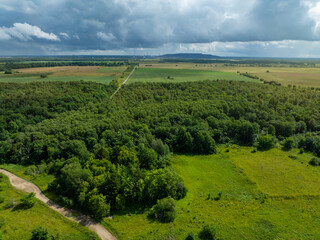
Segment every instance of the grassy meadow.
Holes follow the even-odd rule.
[[[204,225],[208,223],[214,224],[217,230],[217,238],[222,239],[320,239],[320,214],[318,210],[320,206],[319,198],[320,194],[319,174],[320,169],[312,167],[307,164],[312,156],[308,154],[298,154],[298,149],[287,152],[276,149],[265,152],[251,153],[252,148],[234,147],[227,152],[223,147],[218,154],[207,156],[195,156],[175,155],[173,159],[173,166],[183,179],[189,191],[186,198],[178,201],[178,215],[173,223],[165,224],[152,221],[147,218],[147,210],[143,213],[118,215],[114,215],[112,220],[106,219],[104,224],[118,234],[119,239],[169,239],[170,235],[176,239],[185,239],[188,233],[193,232],[196,236]],[[221,200],[214,200],[221,191],[222,195]]]
[[[47,228],[50,234],[56,237],[56,239],[67,240],[78,240],[99,239],[95,234],[84,227],[67,219],[49,208],[43,203],[37,200],[36,204],[32,208],[28,209],[7,208],[6,205],[12,201],[19,203],[19,199],[25,194],[12,187],[7,177],[1,174],[0,175],[0,199],[3,199],[0,203],[0,231],[3,235],[3,240],[27,240],[31,239],[33,229],[41,226]]]
[[[196,155],[173,155],[173,167],[183,179],[188,189],[187,198],[177,201],[178,215],[173,223],[161,223],[147,218],[148,206],[132,211],[114,214],[112,219],[105,218],[102,223],[120,239],[167,239],[171,238],[184,240],[188,233],[193,232],[196,236],[206,223],[215,224],[218,239],[320,239],[320,214],[318,210],[320,206],[320,168],[310,166],[308,162],[313,156],[307,153],[300,154],[298,150],[284,151],[277,149],[253,153],[251,147],[243,147],[234,146],[227,148],[220,148],[217,154],[208,156]],[[24,174],[26,167],[10,164],[0,166],[36,184],[46,192],[47,184],[54,180],[52,175],[41,175],[34,177]],[[220,191],[222,195],[220,200],[215,199]],[[50,220],[56,221],[55,217]]]

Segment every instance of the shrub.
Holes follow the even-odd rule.
[[[149,214],[149,217],[152,217],[156,219],[161,222],[172,222],[176,218],[177,212],[175,200],[170,197],[169,197],[157,201],[157,204],[153,206]]]
[[[199,238],[205,240],[212,240],[216,239],[216,231],[214,226],[210,224],[211,225],[205,225],[202,229],[199,234]]]
[[[5,196],[4,195],[0,195],[0,204],[4,202],[5,198]]]
[[[194,234],[191,232],[190,232],[186,238],[185,240],[194,240],[195,238]]]
[[[286,138],[283,143],[283,149],[287,151],[291,150],[293,148],[294,144],[294,140],[291,138]]]
[[[33,207],[36,202],[35,195],[35,193],[30,193],[24,196],[20,199],[20,203],[21,207],[25,208],[29,208]]]
[[[315,166],[320,166],[320,159],[316,158],[312,158],[309,162],[310,165]]]
[[[42,227],[39,227],[32,230],[32,236],[31,240],[48,240],[50,239],[50,235],[47,229]]]
[[[16,201],[12,199],[8,202],[10,203],[7,203],[4,207],[5,209],[9,209],[14,207],[18,204],[15,202]]]
[[[261,151],[269,150],[270,149],[274,147],[274,138],[270,135],[262,135],[264,136],[260,136],[258,140],[258,144],[257,149]]]

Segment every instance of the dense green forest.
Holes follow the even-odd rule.
[[[114,211],[126,209],[134,204],[152,205],[158,200],[169,196],[176,200],[186,196],[187,190],[182,180],[169,165],[171,152],[197,154],[215,154],[217,144],[236,144],[250,146],[254,145],[260,150],[271,148],[277,143],[281,143],[285,148],[297,147],[320,155],[319,119],[320,92],[303,88],[289,88],[264,84],[229,81],[203,81],[181,83],[137,83],[126,85],[110,101],[110,95],[115,91],[114,87],[95,83],[79,82],[48,82],[25,84],[0,84],[0,162],[32,165],[29,170],[30,174],[47,172],[55,175],[56,179],[50,186],[51,190],[56,192],[65,205],[85,209],[97,218],[104,217]]]
[[[46,67],[68,66],[120,66],[126,65],[130,64],[126,61],[127,62],[117,61],[67,61],[49,61],[45,62],[17,62],[7,63],[0,65],[0,71],[6,71],[6,73],[10,73],[9,71],[13,69],[31,68]]]

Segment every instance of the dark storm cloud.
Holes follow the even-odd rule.
[[[102,0],[88,1],[80,0],[76,1],[60,0],[32,0],[28,1],[18,0],[0,0],[0,51],[19,51],[27,46],[35,51],[42,52],[51,52],[104,49],[153,48],[159,47],[164,44],[207,43],[215,41],[229,42],[236,41],[244,42],[257,41],[308,40],[320,40],[320,35],[316,32],[317,22],[316,14],[310,15],[310,9],[319,1],[289,0],[249,0],[245,1],[231,0],[131,0]]]

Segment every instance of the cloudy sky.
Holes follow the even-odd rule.
[[[56,55],[77,54],[131,54],[156,55],[166,53],[193,52],[199,52],[225,56],[279,57],[320,57],[320,0],[310,0],[161,0],[11,0],[0,0],[0,55],[27,55],[52,54]]]

